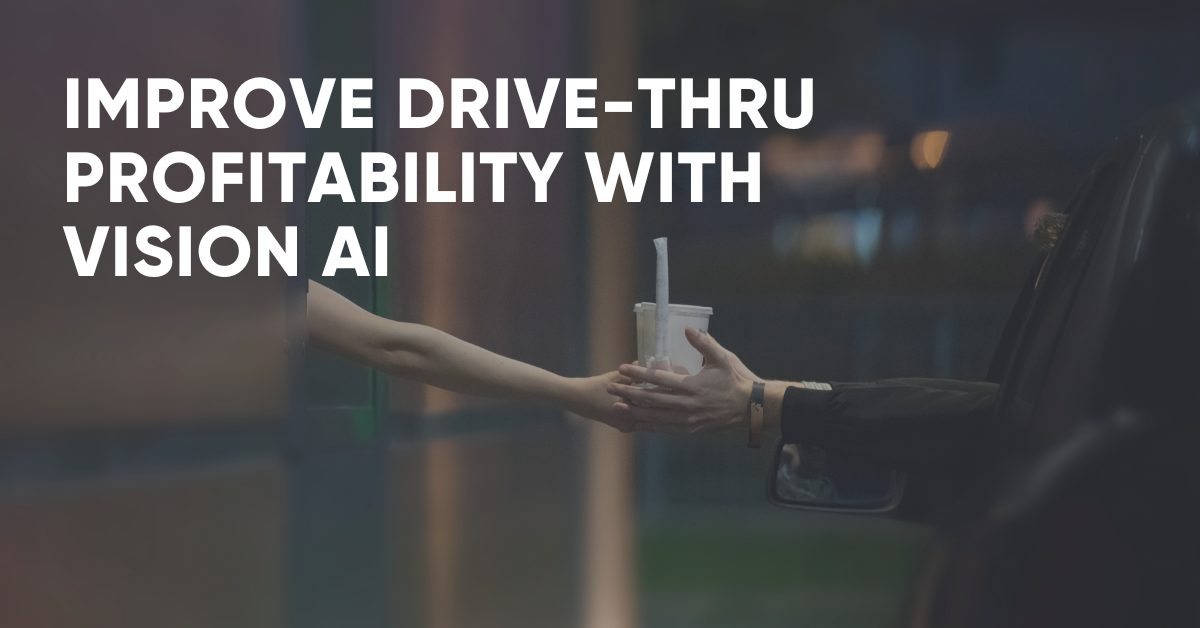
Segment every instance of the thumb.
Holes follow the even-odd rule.
[[[694,328],[688,327],[685,331],[685,335],[690,344],[700,352],[704,356],[705,365],[718,366],[725,366],[728,364],[727,353],[721,345],[710,335]]]

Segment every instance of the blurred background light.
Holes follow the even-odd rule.
[[[936,169],[942,162],[950,140],[950,132],[942,130],[932,130],[917,134],[912,141],[910,154],[914,166],[921,170],[927,170]]]

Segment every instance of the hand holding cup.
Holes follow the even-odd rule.
[[[615,382],[609,384],[607,391],[623,400],[614,404],[614,410],[630,419],[634,430],[689,434],[739,426],[747,419],[752,384],[757,378],[734,356],[709,335],[689,326],[685,332],[686,339],[704,358],[704,366],[694,374],[684,374],[632,364],[621,365],[618,372],[631,380],[630,384]],[[649,384],[654,387],[646,388],[638,384]]]

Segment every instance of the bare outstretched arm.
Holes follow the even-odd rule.
[[[622,379],[615,372],[587,378],[567,378],[519,361],[504,357],[428,326],[391,320],[368,312],[334,291],[310,280],[307,307],[308,336],[313,345],[401,378],[417,381],[457,392],[561,407],[585,417],[601,421],[627,431],[629,420],[612,409],[615,398],[606,392],[606,384]]]

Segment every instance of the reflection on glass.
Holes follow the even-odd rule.
[[[772,486],[772,496],[777,502],[788,505],[855,510],[886,510],[894,506],[903,488],[903,476],[893,470],[844,459],[833,455],[819,447],[784,443],[778,450]]]

